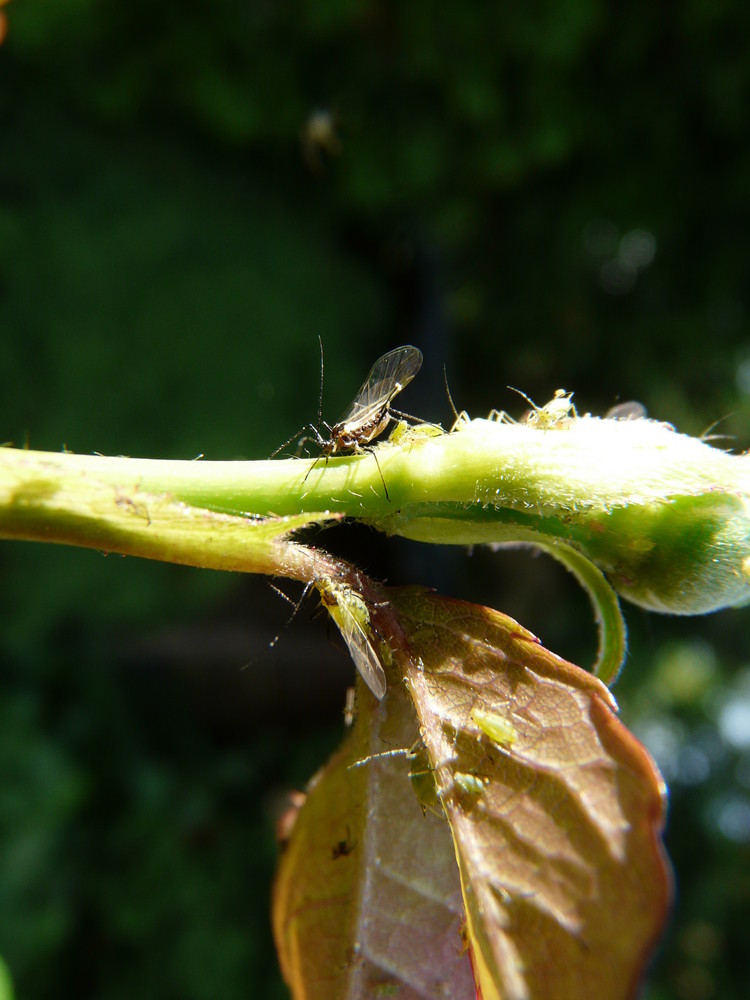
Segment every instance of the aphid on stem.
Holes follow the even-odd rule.
[[[524,392],[512,386],[507,387],[521,396],[533,407],[531,411],[523,422],[544,429],[565,426],[571,418],[578,417],[572,399],[573,392],[567,392],[563,389],[556,390],[552,400],[540,407]]]
[[[307,440],[313,440],[320,446],[322,454],[313,464],[305,476],[305,482],[320,459],[324,458],[327,465],[329,457],[349,453],[360,453],[368,449],[374,457],[383,483],[386,499],[390,499],[375,450],[366,447],[384,431],[395,415],[409,419],[416,419],[391,408],[391,402],[416,375],[422,364],[422,353],[418,348],[406,345],[389,352],[376,361],[353,401],[337,423],[331,426],[321,420],[323,380],[322,349],[321,343],[321,383],[319,413],[319,421],[329,432],[329,438],[325,438],[317,427],[308,424],[309,433],[299,439],[300,446]],[[272,454],[272,458],[295,438],[291,438]]]

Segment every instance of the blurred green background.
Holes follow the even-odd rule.
[[[525,405],[505,387],[517,385],[543,404],[559,386],[575,390],[579,410],[602,412],[619,400],[640,398],[652,415],[699,435],[719,419],[717,446],[750,446],[750,346],[747,309],[750,250],[749,6],[736,0],[660,4],[560,0],[535,4],[225,0],[43,3],[13,0],[0,62],[0,437],[37,448],[177,458],[263,458],[318,411],[319,335],[325,346],[324,418],[335,420],[382,351],[410,341],[425,352],[424,370],[403,396],[404,409],[446,424],[451,418],[441,378],[445,362],[455,405],[479,416],[495,406],[519,414]],[[268,651],[291,611],[263,582],[82,552],[5,542],[0,549],[0,946],[22,998],[284,998],[269,931],[268,902],[275,855],[273,823],[287,788],[301,787],[338,741],[351,665],[306,608]],[[617,689],[624,720],[652,748],[670,785],[669,849],[676,868],[677,908],[646,988],[649,1000],[739,1000],[750,995],[750,667],[747,611],[668,620],[627,607],[631,658]],[[391,582],[419,582],[508,611],[571,660],[590,663],[596,641],[587,602],[556,564],[522,554],[428,550],[344,527],[329,542]]]

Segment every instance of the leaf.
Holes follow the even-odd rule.
[[[442,814],[420,806],[410,783],[405,755],[374,758],[351,768],[374,752],[410,746],[417,734],[413,708],[400,685],[391,685],[384,699],[378,704],[360,682],[357,691],[362,703],[353,733],[327,766],[314,778],[283,853],[273,893],[273,927],[283,973],[295,1000],[350,1000],[393,997],[402,1000],[473,1000],[476,995],[469,956],[462,944],[461,889],[450,832]]]
[[[670,878],[660,839],[664,810],[664,786],[652,759],[615,716],[616,702],[602,682],[544,649],[532,634],[498,612],[414,590],[390,592],[410,640],[411,654],[402,660],[440,795],[456,845],[471,942],[484,1000],[565,1000],[587,996],[605,1000],[633,997],[664,922],[670,897]]]
[[[473,962],[484,1000],[566,1000],[583,996],[614,1000],[633,996],[666,916],[671,884],[659,836],[663,819],[663,784],[650,757],[615,717],[615,701],[600,680],[542,648],[532,635],[510,619],[490,610],[408,588],[369,594],[373,634],[390,641],[394,665],[385,657],[389,687],[380,704],[360,685],[361,704],[356,726],[343,748],[313,782],[283,855],[274,894],[274,929],[284,974],[295,998],[351,998],[387,996],[473,1000],[476,994],[469,962],[460,945],[459,873]],[[435,787],[449,824],[429,804],[428,793],[420,788],[421,806],[407,780],[410,765],[414,777]],[[421,750],[410,755],[370,757],[411,747],[418,733]]]

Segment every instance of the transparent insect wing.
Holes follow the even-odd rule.
[[[317,585],[324,603],[342,635],[357,669],[367,686],[378,699],[382,699],[386,691],[386,681],[385,672],[371,640],[369,625],[369,614],[366,603],[360,595],[346,587],[336,585],[331,580],[320,581]]]
[[[340,625],[341,631],[356,667],[365,683],[379,701],[386,693],[386,679],[384,670],[370,639],[361,624],[349,614],[345,622]]]
[[[376,361],[350,406],[338,422],[339,425],[365,421],[368,415],[386,407],[390,402],[416,375],[422,364],[422,352],[417,348],[408,345],[396,349],[384,355]]]
[[[645,419],[647,416],[647,411],[644,405],[636,401],[627,401],[618,404],[609,409],[605,415],[605,418],[619,420],[630,420]]]

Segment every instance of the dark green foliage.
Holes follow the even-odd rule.
[[[750,350],[747,343],[750,139],[747,128],[749,7],[735,3],[621,4],[574,0],[523,5],[362,2],[13,2],[0,59],[0,438],[43,448],[173,457],[262,458],[317,413],[319,334],[326,345],[325,418],[335,420],[379,353],[400,343],[417,342],[427,361],[413,387],[427,418],[449,420],[439,369],[445,359],[458,407],[522,409],[505,384],[516,384],[542,403],[559,387],[574,388],[579,409],[604,410],[619,398],[641,397],[652,413],[696,434],[731,412],[719,429],[750,443]],[[0,607],[1,947],[23,997],[280,997],[266,915],[273,850],[263,795],[290,782],[293,725],[256,733],[212,727],[188,699],[179,670],[160,700],[120,650],[152,629],[222,613],[244,622],[251,614],[247,592],[219,575],[19,545],[3,545]],[[749,989],[741,942],[747,940],[750,890],[742,879],[749,837],[732,840],[715,820],[730,799],[746,804],[747,763],[741,750],[724,748],[688,788],[677,775],[670,843],[678,868],[680,910],[654,978],[653,997],[739,1000]],[[685,751],[717,729],[719,693],[747,654],[747,616],[737,611],[706,620],[661,622],[630,610],[631,658],[620,685],[626,723],[648,722],[655,702]],[[379,573],[482,600],[515,614],[553,648],[586,662],[590,614],[555,573],[545,575],[525,557],[509,564],[497,556],[441,567],[413,545],[399,567],[379,564],[370,536],[363,564]],[[711,640],[717,667],[705,692],[688,705],[657,699],[664,636]],[[283,606],[228,658],[237,667],[216,697],[231,705],[241,684],[239,668],[270,640],[288,614]],[[300,132],[318,107],[331,108],[342,152],[301,155]],[[150,663],[157,693],[170,674],[157,652]],[[316,713],[288,687],[286,712]],[[316,765],[308,759],[294,771],[298,784]],[[257,666],[273,679],[278,660]],[[460,590],[467,572],[476,591]]]

